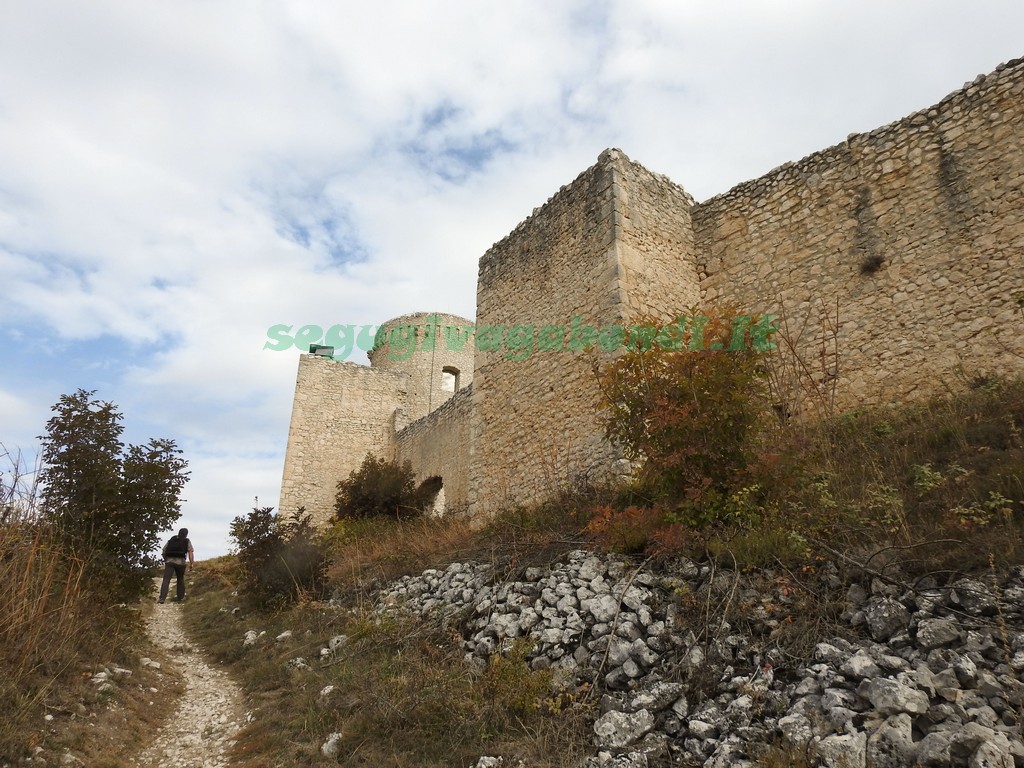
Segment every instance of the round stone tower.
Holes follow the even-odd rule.
[[[372,367],[407,374],[408,384],[409,419],[413,421],[423,417],[449,399],[458,391],[471,383],[474,363],[473,321],[454,315],[439,313],[411,313],[385,322],[378,330],[374,347],[368,354]]]

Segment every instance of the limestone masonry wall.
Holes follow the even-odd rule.
[[[279,510],[291,514],[301,505],[320,523],[332,516],[337,483],[358,469],[368,452],[387,460],[396,459],[397,433],[452,398],[457,389],[468,387],[473,378],[473,346],[468,329],[473,322],[459,316],[436,313],[412,313],[383,323],[378,334],[382,340],[369,354],[372,368],[309,354],[300,357]],[[407,446],[418,466],[447,467],[432,473],[446,478],[446,494],[453,494],[465,505],[466,488],[468,468],[468,446],[457,446],[439,435],[432,440],[407,438]],[[468,432],[468,415],[460,431],[443,433],[457,435]],[[450,416],[432,423],[448,428]],[[409,435],[424,435],[425,426]]]
[[[319,522],[325,522],[333,513],[337,482],[358,468],[367,452],[388,459],[394,458],[394,419],[407,405],[408,374],[372,368],[349,362],[339,362],[328,357],[300,354],[279,508],[281,514],[293,514],[301,505]]]
[[[620,153],[616,153],[619,161],[613,164],[613,188],[617,202],[614,218],[623,292],[621,310],[626,320],[643,315],[652,315],[668,321],[698,302],[699,296],[696,262],[696,250],[691,215],[694,201],[682,188],[664,176],[652,173],[642,166],[629,160]]]
[[[487,326],[510,329],[518,325],[538,330],[551,325],[559,346],[572,331],[573,318],[595,327],[614,321],[619,317],[620,289],[615,280],[619,269],[612,225],[614,213],[612,177],[606,162],[601,162],[581,174],[481,258],[478,275],[476,358],[472,439],[474,454],[469,499],[473,511],[482,511],[509,500],[526,501],[552,492],[559,478],[586,471],[613,455],[595,430],[596,389],[587,354],[556,349],[536,350],[524,360],[511,359],[507,348],[489,349],[482,337]]]
[[[1024,337],[1018,303],[1024,290],[1024,63],[1019,60],[975,81],[935,106],[771,172],[697,206],[694,211],[702,297],[709,302],[732,301],[750,309],[787,315],[795,331],[811,318],[799,347],[807,361],[819,356],[821,304],[838,312],[838,365],[826,364],[824,376],[835,375],[839,406],[896,400],[933,393],[947,384],[959,364],[973,374],[997,370],[1021,370]]]
[[[972,82],[934,106],[773,171],[698,204],[681,187],[611,149],[484,254],[479,262],[476,330],[472,343],[454,350],[443,332],[420,331],[417,352],[403,359],[400,335],[371,353],[372,368],[303,355],[300,359],[280,508],[288,513],[301,504],[320,516],[331,513],[335,484],[358,466],[367,451],[411,460],[419,478],[442,477],[447,503],[484,516],[509,503],[542,499],[580,476],[594,479],[619,470],[619,452],[603,439],[593,365],[617,353],[611,327],[643,314],[669,320],[700,302],[777,315],[818,390],[835,393],[839,407],[920,397],[989,373],[1024,373],[1024,60],[1016,60]],[[469,327],[464,317],[418,313],[391,320],[387,327]]]
[[[443,512],[464,511],[468,508],[468,493],[470,469],[470,420],[472,404],[472,386],[462,389],[424,418],[414,422],[398,433],[396,457],[399,462],[410,461],[416,472],[417,483],[421,483],[433,477],[440,477],[443,482]]]
[[[603,439],[593,363],[614,354],[613,343],[584,352],[572,348],[583,325],[601,331],[640,313],[669,317],[698,299],[694,238],[690,218],[691,199],[679,186],[633,162],[618,150],[608,150],[586,171],[485,254],[480,263],[478,283],[478,326],[473,444],[474,450],[470,498],[474,512],[508,501],[522,502],[540,498],[578,476],[594,478],[608,472],[620,454]],[[506,327],[524,324],[538,329],[537,350],[520,360],[506,348],[485,351],[479,329],[491,324]],[[567,349],[540,349],[543,326],[564,326]]]

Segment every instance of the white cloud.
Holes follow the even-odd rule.
[[[28,399],[10,392],[0,389],[0,444],[5,452],[16,456],[21,451],[23,460],[29,464],[33,464],[36,451],[33,448],[35,440],[33,436],[42,430],[35,420],[36,407]]]
[[[277,508],[277,487],[280,481],[281,465],[277,458],[255,455],[244,455],[229,457],[198,453],[193,456],[190,467],[191,475],[183,493],[182,516],[164,535],[164,539],[176,532],[179,527],[188,527],[198,560],[227,554],[232,544],[228,532],[232,519],[246,515],[257,505]]]

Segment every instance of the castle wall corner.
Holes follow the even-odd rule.
[[[696,258],[689,209],[692,201],[680,187],[630,161],[622,152],[613,149],[603,152],[596,162],[481,257],[478,277],[476,358],[471,433],[473,449],[469,498],[473,514],[490,515],[505,505],[540,500],[579,480],[599,481],[611,472],[621,452],[604,438],[594,364],[617,353],[614,344],[602,344],[599,336],[641,313],[669,317],[697,296]],[[483,345],[480,334],[489,327],[513,334],[524,328],[536,342],[529,350],[505,345]],[[588,330],[592,328],[589,347],[584,350]]]
[[[368,452],[390,461],[395,455],[395,414],[408,406],[408,377],[406,373],[383,370],[311,354],[302,354],[299,358],[294,397],[278,511],[282,514],[293,514],[302,506],[318,525],[325,523],[333,516],[337,483],[358,469]]]

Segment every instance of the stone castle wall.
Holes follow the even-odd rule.
[[[595,479],[615,469],[619,453],[603,439],[593,365],[617,353],[613,335],[585,336],[587,327],[601,333],[642,314],[669,320],[701,302],[778,315],[817,392],[835,392],[838,407],[919,397],[989,372],[1024,371],[1024,88],[1024,60],[1009,63],[922,112],[787,165],[698,204],[681,187],[611,149],[483,255],[479,262],[475,348],[441,360],[446,345],[420,338],[421,352],[395,363],[382,348],[371,353],[372,369],[301,357],[281,506],[333,502],[334,484],[358,466],[367,450],[391,451],[412,461],[420,479],[442,476],[449,505],[488,515],[508,503],[543,499],[579,476]],[[460,371],[460,385],[474,384],[453,399],[436,378],[444,364]],[[434,324],[421,312],[391,323]],[[439,315],[440,325],[469,324],[461,318]],[[787,382],[795,391],[809,382]],[[597,340],[589,353],[579,348]]]
[[[283,475],[279,513],[292,515],[301,506],[319,522],[325,522],[333,513],[337,482],[357,469],[368,452],[386,459],[394,458],[396,413],[401,415],[408,406],[408,373],[379,369],[304,353],[300,358]]]
[[[473,379],[473,344],[467,330],[473,322],[459,316],[436,313],[412,313],[386,322],[378,331],[379,342],[369,353],[371,367],[314,355],[300,355],[279,510],[291,514],[301,505],[320,523],[333,515],[337,483],[358,469],[368,452],[382,459],[411,458],[416,467],[438,468],[420,477],[443,476],[449,507],[455,501],[465,506],[468,470],[468,445],[455,444],[468,433],[468,415],[462,415],[468,408],[446,410],[430,423],[439,430],[430,438],[421,419],[457,394],[467,390]],[[409,456],[398,457],[399,433],[405,435],[401,444]],[[421,425],[404,434],[410,424]]]
[[[666,319],[699,301],[779,315],[814,381],[789,382],[795,389],[811,382],[824,397],[834,392],[837,407],[923,396],[951,384],[959,367],[973,375],[994,370],[1021,370],[1024,346],[1019,303],[1024,293],[1024,63],[1014,62],[962,89],[934,107],[781,168],[697,205],[681,188],[611,150],[481,258],[478,287],[479,322],[501,324],[559,322],[577,315],[598,326],[649,313]],[[523,362],[511,361],[504,350],[477,355],[473,508],[479,510],[543,495],[572,475],[611,464],[616,455],[602,440],[589,356],[566,352],[535,353]]]
[[[410,461],[416,473],[417,485],[438,476],[443,482],[443,506],[438,512],[465,511],[468,507],[468,492],[471,461],[469,436],[472,402],[472,386],[461,389],[431,413],[401,430],[397,435],[396,458],[399,462]]]
[[[691,216],[694,201],[682,188],[666,177],[651,172],[639,164],[629,161],[622,153],[613,150],[616,208],[615,220],[622,280],[624,289],[620,311],[626,320],[644,316],[652,316],[665,321],[671,320],[699,301],[699,288],[697,276],[697,253]]]
[[[554,492],[561,478],[582,472],[611,457],[610,450],[593,431],[596,390],[587,354],[556,349],[527,350],[527,358],[504,345],[492,350],[481,336],[489,325],[507,333],[518,327],[552,336],[560,347],[573,333],[573,317],[580,325],[601,326],[618,318],[620,301],[617,275],[619,267],[614,239],[612,175],[602,162],[582,173],[481,258],[478,273],[476,358],[472,433],[474,452],[469,500],[474,513],[510,501],[525,501]]]
[[[735,302],[744,308],[785,315],[801,354],[827,388],[833,376],[839,407],[929,395],[947,386],[959,365],[974,375],[993,370],[1021,370],[1024,336],[1019,304],[1024,289],[1024,59],[981,78],[928,109],[785,166],[696,206],[693,215],[698,246],[702,298],[709,302]],[[837,335],[821,330],[822,307],[838,318]],[[823,361],[821,343],[839,350]]]

